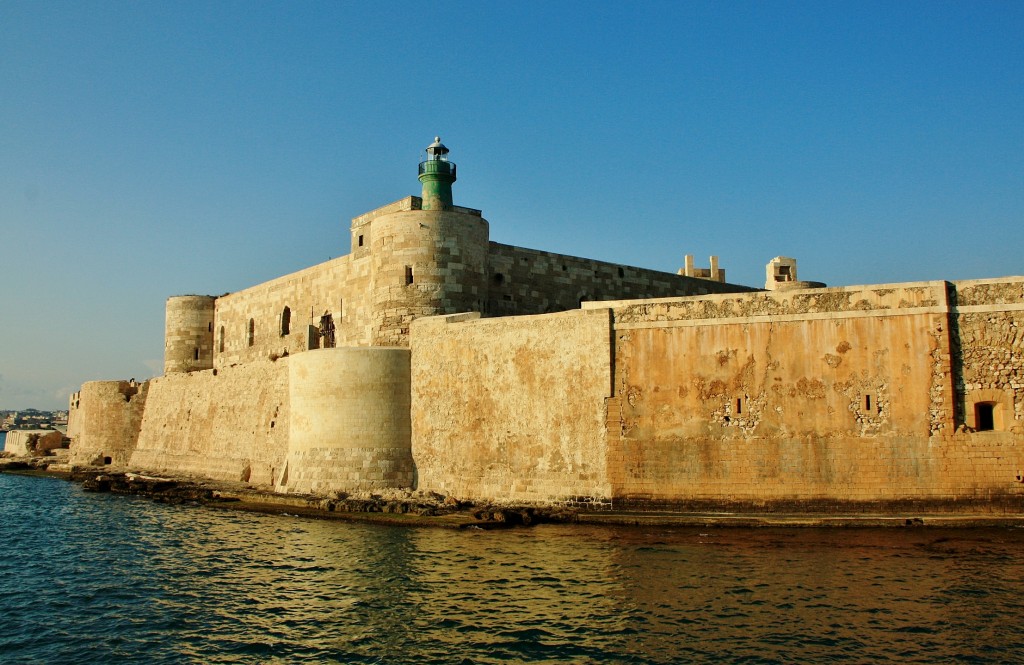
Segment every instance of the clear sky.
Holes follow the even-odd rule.
[[[675,272],[689,252],[701,267],[715,253],[732,282],[763,286],[765,263],[777,254],[798,258],[800,277],[837,285],[1024,275],[1024,2],[965,2],[425,2],[194,2],[1,0],[0,22],[0,409],[66,408],[68,395],[86,380],[153,377],[162,371],[164,301],[169,295],[228,293],[347,253],[350,218],[418,191],[417,164],[435,134],[441,135],[459,169],[454,202],[483,210],[495,241]]]

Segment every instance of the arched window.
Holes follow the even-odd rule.
[[[247,343],[250,348],[254,345],[254,319],[250,318],[248,323],[247,338]]]
[[[282,312],[281,317],[280,336],[287,336],[290,332],[290,325],[291,311],[289,307],[285,306]]]

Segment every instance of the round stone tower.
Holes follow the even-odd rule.
[[[168,374],[210,369],[213,367],[213,329],[215,296],[172,296],[166,301],[164,374]]]
[[[441,143],[440,137],[435,137],[434,142],[426,148],[427,159],[419,164],[419,179],[422,184],[422,210],[443,210],[447,206],[453,206],[452,185],[456,179],[456,164],[448,160],[449,149]]]
[[[477,210],[452,206],[451,184],[455,179],[455,165],[447,161],[448,150],[438,140],[428,148],[428,155],[436,157],[420,164],[420,179],[423,183],[422,209],[406,209],[380,215],[372,220],[371,278],[373,316],[371,344],[381,346],[408,346],[408,331],[410,322],[417,317],[480,310],[486,294],[486,273],[490,226]]]

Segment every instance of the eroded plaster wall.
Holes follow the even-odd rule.
[[[412,325],[412,446],[420,488],[478,499],[549,501],[606,501],[609,491],[605,470],[604,403],[611,391],[609,319],[608,311],[578,311],[511,319],[477,319],[475,314],[419,319]]]
[[[174,374],[151,380],[137,445],[128,465],[133,468],[159,474],[190,475],[229,481],[242,481],[261,486],[272,486],[274,477],[282,470],[287,447],[289,423],[288,380],[288,358],[282,358],[276,361],[262,360],[219,370]]]
[[[833,497],[867,500],[911,492],[938,469],[927,451],[932,423],[933,354],[943,353],[944,338],[936,334],[944,322],[944,287],[940,284],[920,287],[837,290],[808,294],[761,294],[737,298],[624,305],[615,309],[616,365],[616,397],[609,402],[610,426],[617,437],[613,462],[617,496],[627,499],[649,500],[699,499],[756,500]]]
[[[955,382],[957,365],[953,309],[946,282],[935,282],[725,297],[719,296],[676,302],[625,303],[615,308],[616,395],[609,403],[610,474],[620,503],[713,501],[719,504],[801,501],[832,504],[914,501],[973,501],[1020,494],[1019,470],[1024,461],[1019,436],[1009,432],[972,433],[960,427]],[[965,358],[976,352],[972,341],[965,346]]]

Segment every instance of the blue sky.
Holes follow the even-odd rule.
[[[235,291],[347,252],[348,221],[360,213],[419,191],[415,166],[435,134],[441,135],[459,166],[455,203],[482,209],[498,242],[672,271],[691,253],[701,266],[715,253],[732,281],[761,286],[766,262],[776,255],[795,256],[802,277],[837,285],[1024,275],[1024,2],[529,2],[63,2],[2,0],[0,18],[0,408],[65,408],[68,394],[86,380],[153,376],[162,370],[164,300],[170,295]]]

